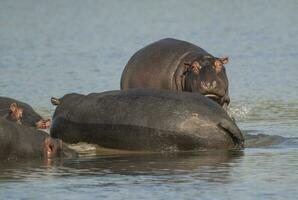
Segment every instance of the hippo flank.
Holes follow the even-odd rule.
[[[52,126],[50,132],[52,137],[59,138],[68,143],[73,143],[84,142],[96,144],[108,148],[125,150],[152,151],[158,152],[163,151],[179,151],[203,149],[238,149],[243,148],[244,137],[238,127],[230,118],[221,106],[209,99],[199,94],[184,92],[175,92],[166,90],[144,89],[130,89],[132,90],[112,91],[100,93],[93,93],[88,95],[74,94],[76,93],[68,94],[61,98],[51,98],[52,103],[57,106],[53,116]]]
[[[199,93],[214,100],[226,109],[230,101],[228,86],[228,80],[224,64],[228,63],[228,57],[218,58],[213,56],[201,48],[193,44],[179,40],[170,38],[166,38],[148,45],[136,52],[130,59],[126,65],[121,78],[121,89],[142,88],[147,88],[162,89],[178,91],[183,91]]]

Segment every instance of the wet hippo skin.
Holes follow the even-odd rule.
[[[111,148],[129,150],[160,151],[178,151],[202,149],[238,149],[243,148],[244,137],[238,127],[230,118],[220,105],[209,99],[199,94],[184,92],[176,92],[165,90],[143,89],[130,89],[132,90],[112,91],[100,93],[93,93],[88,95],[74,94],[76,93],[68,94],[61,98],[52,98],[52,103],[57,106],[53,118],[53,123],[50,131],[52,137],[59,138],[68,143],[86,142],[100,145],[104,147]]]

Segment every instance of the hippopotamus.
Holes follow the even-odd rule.
[[[0,97],[0,117],[6,118],[6,119],[10,121],[14,121],[20,124],[31,126],[41,129],[44,129],[49,128],[50,124],[50,119],[46,119],[42,118],[39,114],[35,112],[31,106],[25,103],[11,98],[5,97]]]
[[[39,130],[35,128],[22,125],[7,120],[3,118],[0,118],[0,159],[3,160],[21,159],[36,158],[49,158],[47,159],[58,157],[72,158],[77,157],[77,153],[70,149],[59,139],[55,139],[50,137],[46,132]]]
[[[103,147],[123,150],[160,152],[167,151],[182,151],[206,149],[239,149],[243,148],[244,139],[242,134],[237,126],[220,105],[202,95],[193,93],[151,89],[130,89],[132,90],[109,91],[101,93],[92,93],[88,95],[77,94],[75,93],[67,94],[61,98],[51,98],[52,104],[57,106],[53,115],[52,124],[50,131],[51,136],[55,138],[59,138],[68,143],[72,143],[85,142],[99,145]]]
[[[226,74],[225,65],[229,61],[228,57],[218,58],[213,56],[202,48],[188,42],[170,38],[166,38],[150,44],[139,50],[130,58],[123,71],[120,85],[121,89],[142,88],[146,88],[163,89],[177,91],[183,91],[199,93],[214,100],[226,109],[230,101],[228,86],[228,79]]]

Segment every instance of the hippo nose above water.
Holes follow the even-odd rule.
[[[220,98],[224,96],[226,92],[225,89],[226,88],[221,87],[221,86],[218,81],[214,80],[210,81],[201,81],[200,84],[201,93],[206,96],[212,96]]]
[[[215,81],[210,82],[212,83],[208,82],[201,81],[201,87],[207,91],[209,91],[216,88],[217,84],[217,82]]]
[[[205,96],[223,106],[224,104],[224,109],[226,110],[230,100],[228,94],[227,94],[225,89],[215,80],[211,80],[213,81],[201,81],[200,83],[201,93]]]

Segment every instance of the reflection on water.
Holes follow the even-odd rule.
[[[51,162],[45,161],[15,162],[11,161],[3,162],[1,165],[0,181],[17,179],[21,180],[41,178],[49,176],[53,177],[78,176],[103,175],[108,174],[131,175],[143,175],[158,176],[180,174],[187,174],[195,171],[199,171],[203,177],[205,175],[204,180],[217,181],[225,181],[225,176],[228,176],[230,163],[235,161],[243,156],[243,151],[202,151],[200,152],[177,153],[161,154],[156,153],[148,154],[117,155],[100,157],[96,156],[88,157],[84,156],[77,160],[54,160]],[[205,170],[210,170],[218,173],[218,177],[206,176]],[[220,169],[225,168],[225,170]]]
[[[96,157],[84,157],[74,160],[56,160],[50,164],[42,162],[3,162],[0,166],[0,196],[6,199],[17,199],[21,197],[25,199],[38,198],[40,194],[46,193],[43,199],[87,199],[101,198],[114,199],[135,199],[146,198],[150,199],[179,198],[187,198],[191,199],[199,197],[206,199],[210,198],[221,199],[225,197],[235,198],[241,196],[241,199],[254,199],[260,197],[279,197],[283,199],[295,199],[297,194],[296,189],[297,162],[298,148],[269,149],[249,149],[245,151],[220,151],[172,154],[151,154],[127,155]],[[291,168],[291,174],[285,173]],[[288,165],[283,164],[288,162],[293,163]]]
[[[194,153],[148,154],[108,156],[102,157],[85,157],[75,160],[56,160],[51,163],[46,163],[41,161],[29,162],[15,162],[9,161],[1,163],[0,168],[0,197],[9,198],[13,199],[20,196],[27,198],[38,197],[30,192],[31,188],[27,188],[27,184],[30,183],[30,187],[34,187],[36,194],[44,192],[44,188],[51,193],[51,198],[57,197],[62,199],[69,198],[68,194],[77,193],[73,198],[78,199],[84,198],[93,199],[99,195],[105,195],[109,200],[108,193],[112,191],[124,193],[118,196],[127,195],[127,190],[139,189],[134,192],[136,197],[142,195],[142,188],[149,188],[145,190],[154,192],[155,188],[161,187],[158,196],[163,197],[162,190],[168,187],[182,185],[211,183],[218,184],[216,183],[227,184],[233,180],[230,175],[232,168],[238,165],[240,160],[243,155],[243,151],[203,151]],[[16,186],[19,190],[12,192]],[[63,190],[65,194],[61,193]]]

